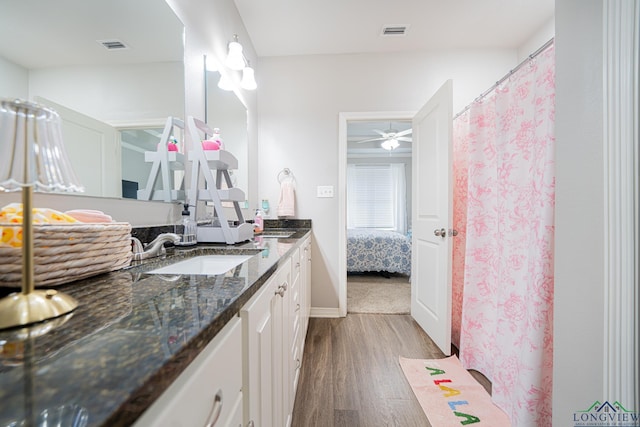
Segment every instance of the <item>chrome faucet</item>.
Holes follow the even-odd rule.
[[[172,233],[164,233],[159,235],[151,242],[143,246],[139,239],[131,236],[133,256],[133,260],[136,261],[161,256],[167,254],[163,244],[166,242],[178,243],[180,241],[180,237],[176,234]]]

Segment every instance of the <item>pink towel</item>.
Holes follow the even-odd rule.
[[[290,179],[285,179],[281,184],[280,198],[277,212],[279,217],[291,216],[295,216],[295,190],[293,181]]]
[[[105,214],[101,211],[85,209],[79,209],[75,210],[72,210],[64,212],[70,216],[81,222],[86,223],[108,223],[113,222],[112,216]]]

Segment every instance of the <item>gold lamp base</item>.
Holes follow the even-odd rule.
[[[74,310],[79,304],[74,298],[54,290],[35,290],[34,245],[32,196],[35,188],[39,191],[83,191],[72,170],[61,139],[61,118],[55,111],[34,103],[18,100],[0,100],[0,118],[3,128],[3,143],[9,144],[7,148],[9,155],[0,156],[0,191],[22,191],[22,281],[21,292],[11,294],[0,300],[0,329],[20,327],[60,317]]]
[[[50,289],[48,290],[34,290],[28,293],[20,292],[13,293],[0,300],[0,329],[4,329],[32,324],[61,316],[71,312],[78,306],[78,301],[69,295]]]

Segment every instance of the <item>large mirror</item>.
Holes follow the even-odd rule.
[[[230,172],[233,186],[243,190],[248,200],[248,146],[247,123],[247,109],[233,90],[224,90],[217,87],[221,75],[217,68],[217,62],[212,57],[204,55],[205,87],[206,94],[205,99],[206,121],[210,128],[220,128],[224,149],[232,153],[238,160],[238,169]]]
[[[86,188],[85,195],[103,197],[123,197],[123,181],[144,187],[151,164],[144,161],[144,151],[155,150],[167,116],[184,117],[184,26],[164,0],[0,0],[0,97],[29,99],[51,106],[63,116],[63,136],[69,156],[80,181]]]

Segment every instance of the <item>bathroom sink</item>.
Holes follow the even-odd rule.
[[[254,236],[256,237],[271,238],[287,238],[296,233],[294,232],[279,232],[275,231],[277,232],[265,232],[262,234],[258,234]]]
[[[189,274],[214,275],[223,274],[249,259],[255,255],[204,255],[191,258],[147,272],[150,274]]]

